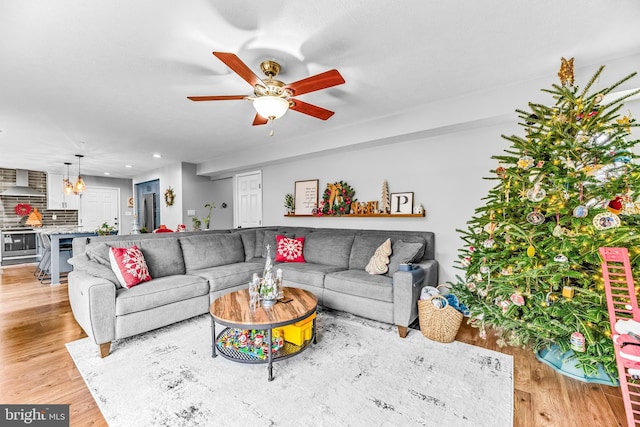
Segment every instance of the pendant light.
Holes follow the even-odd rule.
[[[71,164],[70,162],[65,162],[64,164],[66,165],[67,169],[67,173],[66,178],[63,179],[63,184],[64,186],[63,190],[65,194],[66,195],[70,195],[74,193],[74,186],[71,184],[70,179],[70,175],[69,168]]]
[[[77,180],[75,183],[73,192],[76,194],[79,194],[85,191],[86,187],[86,186],[81,176],[80,169],[80,160],[85,156],[77,154],[74,156],[78,157],[78,175]]]

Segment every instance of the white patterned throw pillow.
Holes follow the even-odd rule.
[[[365,270],[370,274],[376,274],[378,275],[386,273],[388,270],[388,265],[390,260],[390,256],[392,252],[391,240],[389,238],[378,247],[365,268]]]

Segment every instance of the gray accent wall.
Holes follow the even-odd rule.
[[[263,217],[265,226],[274,225],[375,229],[433,231],[436,236],[436,259],[440,262],[439,282],[452,281],[463,272],[454,267],[457,252],[463,243],[455,229],[465,228],[475,209],[483,204],[482,199],[496,183],[482,179],[499,165],[489,157],[503,152],[510,144],[499,135],[519,132],[514,115],[513,124],[497,124],[486,127],[406,141],[387,145],[343,152],[263,167]],[[414,192],[414,204],[422,203],[427,212],[425,218],[388,218],[284,217],[285,211],[283,203],[285,193],[293,192],[295,180],[320,179],[319,194],[326,188],[327,183],[342,180],[347,181],[356,191],[356,198],[360,201],[380,200],[383,181],[387,180],[390,192]]]

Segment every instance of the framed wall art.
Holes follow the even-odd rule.
[[[413,204],[414,192],[404,192],[402,193],[391,193],[390,197],[391,207],[391,215],[398,214],[413,214]]]
[[[311,215],[315,213],[318,205],[318,190],[319,180],[314,180],[296,181],[294,194],[295,202],[295,215]]]

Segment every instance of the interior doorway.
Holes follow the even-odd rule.
[[[159,179],[158,179],[136,184],[135,186],[136,190],[136,208],[138,223],[140,229],[144,228],[149,232],[151,232],[160,226],[160,186]]]
[[[97,229],[105,222],[119,230],[120,216],[120,189],[114,188],[87,187],[85,191],[80,196],[80,203],[78,217],[78,222],[82,231],[93,231]]]
[[[235,188],[234,195],[234,204],[237,208],[234,217],[234,226],[237,228],[257,227],[262,225],[262,178],[261,171],[256,171],[236,175],[234,178],[234,184]]]

